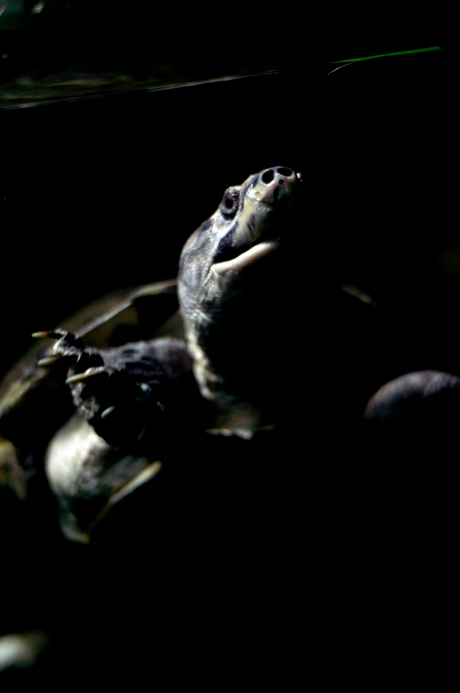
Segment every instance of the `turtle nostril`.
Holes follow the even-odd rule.
[[[277,173],[282,176],[287,177],[289,177],[293,175],[294,173],[292,169],[285,167],[281,167],[277,168]]]
[[[274,177],[274,173],[273,169],[269,169],[265,171],[264,172],[261,177],[262,182],[267,185],[271,183],[273,181]]]

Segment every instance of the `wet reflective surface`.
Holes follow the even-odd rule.
[[[211,13],[205,10],[197,11],[185,6],[177,12],[168,7],[150,3],[63,1],[35,3],[5,1],[0,18],[0,107],[10,108],[90,97],[136,90],[153,90],[206,81],[277,70],[286,59],[285,46],[268,27],[263,19],[255,25],[249,13],[245,15],[244,21],[236,23],[221,9]]]

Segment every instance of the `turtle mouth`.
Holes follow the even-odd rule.
[[[237,254],[233,257],[213,264],[212,268],[214,273],[221,277],[231,271],[238,272],[261,259],[270,253],[278,247],[278,242],[273,240],[266,240],[247,248],[241,252],[241,248],[233,248]]]

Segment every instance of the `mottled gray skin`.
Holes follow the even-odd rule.
[[[280,405],[285,406],[283,391],[289,379],[280,377],[279,364],[284,362],[293,346],[284,327],[290,324],[290,316],[298,313],[302,293],[296,292],[287,275],[295,273],[290,243],[298,235],[297,201],[302,184],[292,169],[276,167],[251,176],[242,185],[228,189],[218,210],[187,241],[181,255],[179,274],[179,295],[188,348],[193,358],[195,376],[203,396],[215,406],[217,427],[249,435],[259,426],[277,424]]]

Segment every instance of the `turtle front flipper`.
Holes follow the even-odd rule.
[[[65,384],[70,388],[74,404],[80,414],[109,445],[122,449],[131,449],[141,443],[158,445],[168,428],[167,422],[171,420],[177,425],[178,402],[184,401],[192,380],[192,364],[182,341],[174,338],[161,338],[147,342],[138,342],[118,347],[103,349],[85,347],[81,339],[68,332],[55,331],[34,334],[58,339],[50,354],[40,360],[39,365],[54,368],[57,363],[67,362]]]

